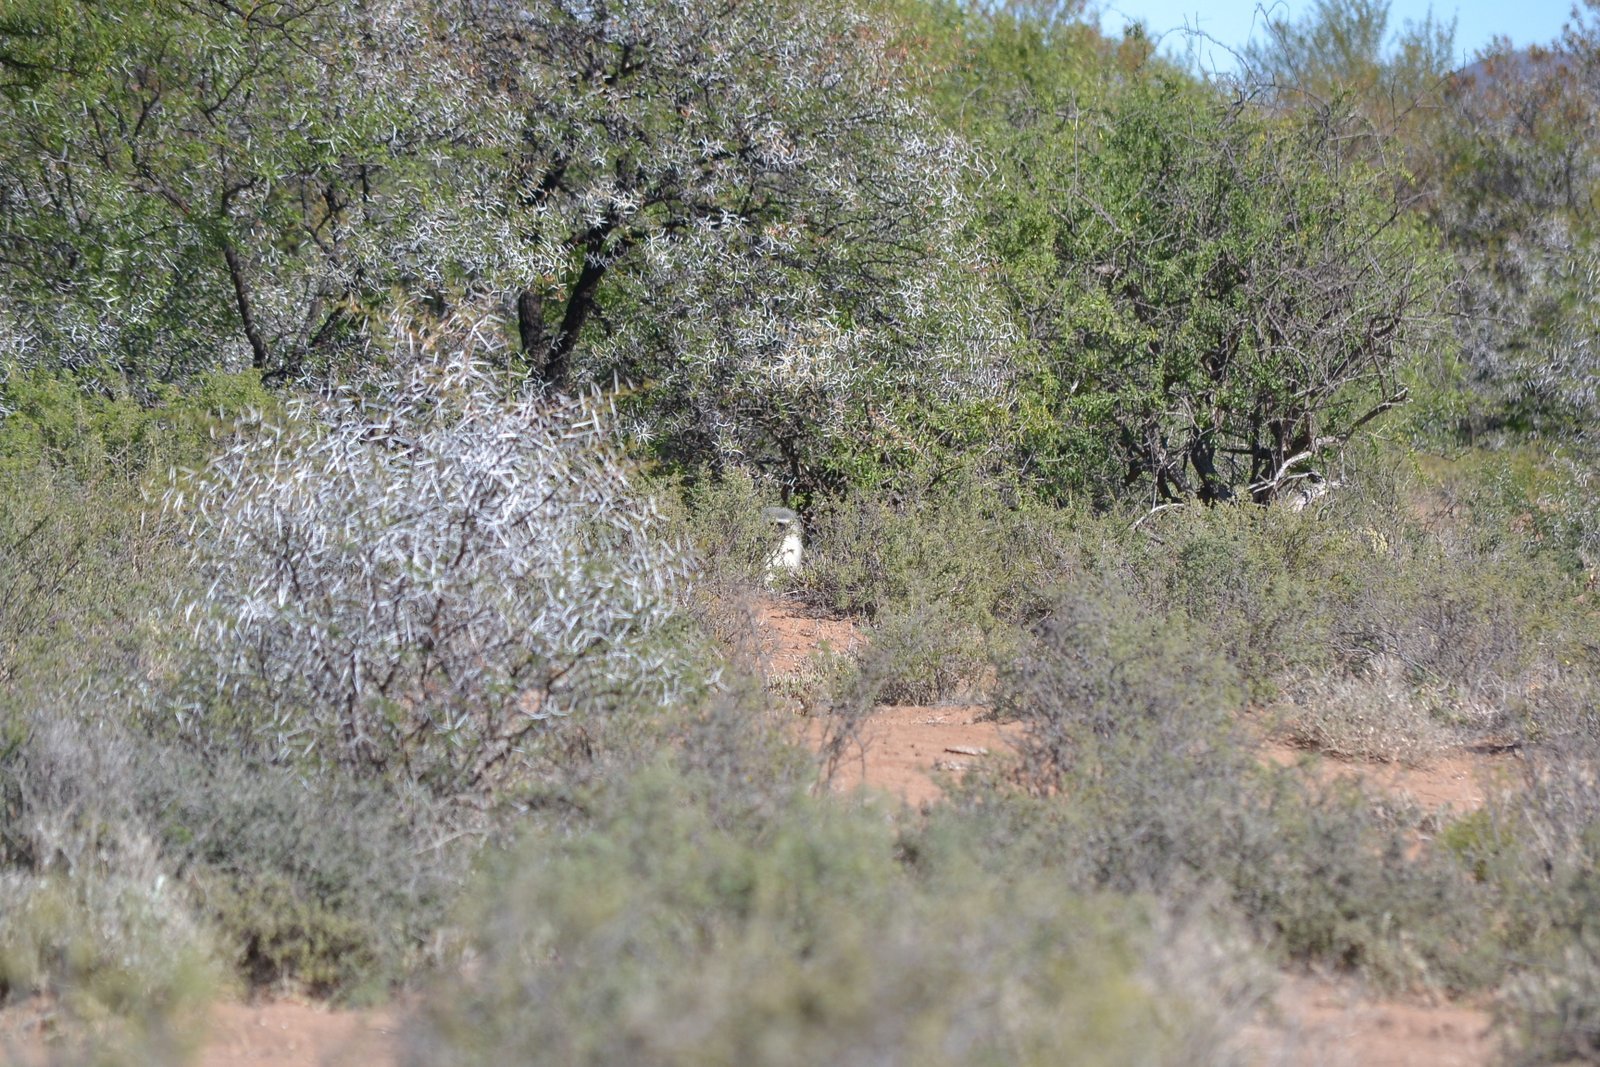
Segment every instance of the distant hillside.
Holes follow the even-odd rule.
[[[1525,81],[1572,69],[1574,65],[1573,57],[1565,52],[1540,46],[1531,46],[1508,51],[1497,51],[1484,55],[1457,71],[1453,77],[1457,91],[1484,90],[1508,83]]]

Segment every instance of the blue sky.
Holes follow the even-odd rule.
[[[1143,21],[1155,36],[1174,30],[1164,41],[1164,50],[1182,55],[1185,50],[1182,28],[1197,27],[1219,41],[1237,47],[1269,16],[1296,20],[1315,5],[1309,0],[1101,0],[1101,24],[1107,32],[1118,32],[1127,21]],[[1498,35],[1508,36],[1517,46],[1551,43],[1559,34],[1571,11],[1571,0],[1439,0],[1431,6],[1441,21],[1456,16],[1456,50],[1464,62]],[[1390,31],[1398,30],[1407,20],[1420,21],[1429,13],[1429,0],[1391,0]],[[1230,70],[1234,65],[1226,50],[1200,43],[1202,65],[1209,69]]]

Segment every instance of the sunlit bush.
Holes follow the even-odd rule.
[[[414,365],[368,388],[292,405],[290,420],[262,426],[218,457],[189,495],[175,488],[171,500],[192,515],[195,593],[180,607],[200,646],[202,681],[216,684],[182,722],[188,730],[236,729],[270,760],[310,760],[423,783],[442,796],[478,791],[523,776],[550,727],[575,711],[662,706],[691,687],[671,637],[676,589],[685,572],[684,556],[660,537],[661,524],[652,502],[634,490],[610,440],[604,406],[591,399],[547,401],[530,391],[508,393],[490,369],[460,358]]]

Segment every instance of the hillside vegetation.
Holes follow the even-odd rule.
[[[354,1005],[407,997],[409,1064],[1231,1063],[1283,969],[1347,974],[1377,989],[1493,1003],[1507,1063],[1600,1061],[1600,8],[1584,9],[1548,49],[1488,51],[1457,72],[1448,25],[1392,25],[1384,0],[1322,0],[1303,21],[1272,23],[1224,77],[1190,71],[1147,36],[1064,4],[873,0],[367,0],[11,0],[0,12],[0,1004],[50,1003],[61,1063],[186,1063],[213,999],[288,992]],[[879,706],[980,702],[1011,736],[920,810],[837,785]],[[1338,760],[1418,765],[1466,746],[1516,754],[1481,809],[1430,811],[1262,758],[1266,737]],[[866,640],[778,678],[757,655],[750,606],[777,597],[856,621]],[[773,571],[775,505],[804,521],[805,566]]]

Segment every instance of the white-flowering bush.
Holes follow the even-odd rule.
[[[524,390],[508,397],[492,371],[460,355],[437,364],[418,362],[375,386],[292,407],[292,420],[245,435],[202,475],[193,507],[193,550],[202,592],[184,610],[220,691],[187,715],[191,730],[232,721],[276,760],[312,759],[419,781],[452,796],[504,783],[524,772],[551,723],[576,711],[656,706],[672,701],[688,682],[667,636],[685,559],[663,539],[655,506],[632,487],[612,448],[605,406],[595,399],[546,400]]]
[[[42,360],[71,367],[108,363],[137,381],[179,379],[201,370],[247,366],[292,377],[361,358],[369,317],[396,288],[437,286],[457,272],[528,274],[536,269],[504,222],[505,210],[474,196],[471,165],[486,144],[503,146],[517,129],[515,112],[485,103],[483,79],[461,56],[445,4],[431,0],[376,0],[358,5],[271,4],[271,16],[185,0],[66,0],[42,16],[19,15],[0,45],[28,40],[43,52],[0,102],[0,288],[9,316],[41,339]]]
[[[752,467],[794,490],[811,491],[839,481],[839,467],[893,456],[899,465],[936,445],[926,426],[934,412],[1003,401],[1010,391],[1007,349],[1015,339],[991,302],[986,307],[978,274],[950,261],[922,263],[858,302],[845,285],[834,291],[815,284],[797,284],[775,239],[739,222],[700,225],[676,242],[662,242],[643,260],[634,285],[662,311],[658,318],[626,321],[590,349],[597,367],[623,378],[648,381],[635,407],[640,429],[667,457]],[[836,263],[824,269],[845,277],[849,267]]]
[[[496,88],[485,105],[510,110],[522,119],[504,150],[456,162],[501,170],[499,183],[458,178],[461,189],[484,189],[517,224],[533,272],[481,271],[481,285],[499,287],[509,282],[528,373],[562,390],[591,381],[633,382],[638,429],[670,460],[744,465],[803,493],[849,480],[855,461],[913,452],[937,435],[926,428],[930,411],[1001,401],[1011,340],[970,235],[970,191],[981,165],[970,146],[940,126],[918,101],[893,21],[835,2],[784,0],[697,5],[674,0],[625,0],[597,6],[572,0],[538,0],[517,5],[463,3],[461,45]],[[491,215],[470,198],[456,202],[473,215]]]
[[[93,50],[82,76],[55,76],[52,62],[12,98],[0,94],[0,303],[53,367],[111,366],[136,385],[251,365],[269,378],[325,383],[381,357],[380,323],[397,301],[440,309],[492,299],[514,319],[524,370],[560,392],[614,379],[636,385],[638,424],[672,460],[753,465],[802,492],[846,481],[859,457],[904,456],[943,438],[928,413],[1000,403],[1011,344],[971,234],[968,192],[981,178],[975,153],[920,105],[895,21],[830,0],[749,0],[706,6],[675,0],[527,0],[377,0],[359,5],[277,5],[273,18],[244,18],[227,6],[170,0],[67,0],[42,37],[51,48]]]

